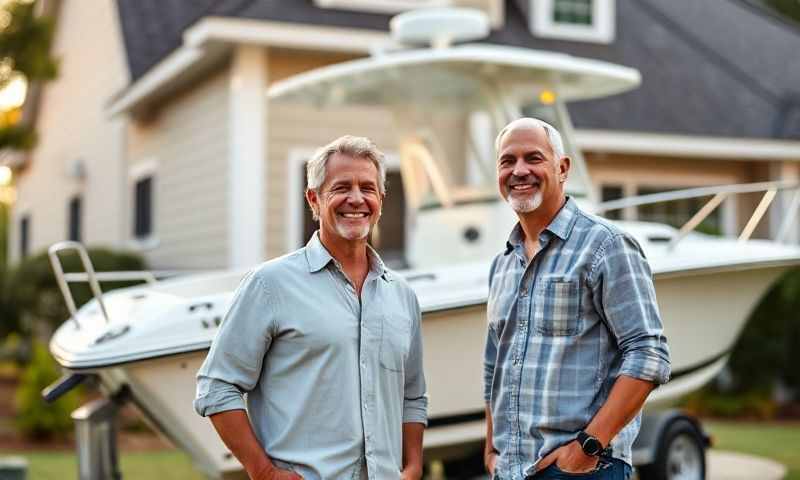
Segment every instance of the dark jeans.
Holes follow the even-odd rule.
[[[608,457],[603,457],[599,460],[597,469],[591,472],[583,473],[569,473],[561,471],[555,464],[553,464],[541,471],[528,478],[532,480],[547,480],[576,479],[599,480],[627,480],[631,478],[632,474],[632,470],[631,466],[619,459]]]

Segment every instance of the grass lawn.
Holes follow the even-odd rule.
[[[714,448],[725,450],[742,452],[774,459],[788,467],[788,474],[784,480],[800,480],[800,423],[773,423],[718,421],[704,421],[705,427],[714,438]],[[193,468],[188,458],[184,453],[174,450],[129,453],[121,452],[121,468],[124,479],[157,479],[204,480],[204,477]],[[0,456],[12,455],[26,457],[29,463],[29,479],[42,480],[77,480],[77,459],[72,451],[34,452],[0,451]]]
[[[787,466],[788,470],[787,475],[784,480],[800,480],[800,423],[772,423],[729,421],[705,421],[704,425],[714,439],[714,448],[725,450],[747,453],[773,459]]]
[[[192,466],[187,455],[179,451],[173,450],[150,452],[121,453],[120,464],[123,479],[169,479],[192,480],[205,480],[204,476],[197,472]],[[29,465],[29,469],[27,478],[33,480],[77,480],[77,457],[72,451],[42,452],[20,452],[0,451],[0,456],[21,456],[27,459]]]

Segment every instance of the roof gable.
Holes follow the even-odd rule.
[[[502,30],[493,31],[487,42],[563,52],[578,56],[600,59],[640,69],[644,81],[640,89],[614,97],[570,104],[576,127],[713,136],[800,139],[800,66],[800,62],[787,61],[800,49],[800,29],[778,19],[746,0],[722,0],[698,2],[694,0],[617,0],[616,40],[608,45],[543,39],[532,36],[518,0],[509,0],[506,5],[506,22]],[[203,17],[222,16],[303,24],[387,31],[390,15],[318,8],[309,0],[117,0],[131,75],[136,80],[182,43],[182,32]]]

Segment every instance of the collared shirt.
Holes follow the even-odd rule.
[[[504,480],[521,479],[533,472],[536,463],[554,449],[576,438],[578,432],[586,427],[606,400],[617,377],[624,375],[660,384],[668,380],[670,369],[669,354],[660,319],[650,270],[642,251],[634,239],[609,223],[580,211],[572,198],[568,200],[551,223],[539,236],[540,249],[531,261],[526,258],[523,233],[519,224],[512,231],[505,251],[497,255],[490,270],[490,290],[487,308],[489,325],[485,354],[484,395],[492,410],[494,447],[499,451],[496,472]],[[640,418],[639,414],[611,442],[612,456],[631,464],[631,446],[639,430]]]
[[[386,269],[376,253],[370,249],[371,264],[360,298],[336,261],[328,252],[315,234],[303,249],[263,264],[244,278],[198,375],[195,409],[203,417],[227,410],[246,409],[243,393],[247,392],[246,405],[257,439],[278,466],[294,470],[308,480],[361,478],[362,463],[367,465],[369,480],[399,478],[402,465],[402,424],[406,422],[426,423],[427,411],[426,387],[423,373],[419,307],[415,295],[404,280]]]

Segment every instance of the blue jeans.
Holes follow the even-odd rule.
[[[600,457],[598,464],[597,469],[591,472],[583,473],[570,473],[561,471],[554,463],[541,471],[528,478],[532,480],[562,480],[571,479],[594,480],[627,480],[631,478],[632,474],[632,470],[631,466],[619,459],[608,457]]]

